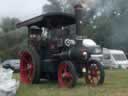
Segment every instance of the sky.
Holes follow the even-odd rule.
[[[0,19],[4,17],[8,17],[6,16],[12,17],[16,17],[20,19],[21,20],[25,20],[34,16],[40,15],[42,12],[42,6],[47,3],[47,0],[0,0]]]

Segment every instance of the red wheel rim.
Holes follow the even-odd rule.
[[[92,84],[90,85],[94,86],[98,85],[100,78],[101,73],[99,68],[98,64],[97,64],[93,63],[95,64],[90,64],[90,66],[88,68],[86,79],[87,79],[87,83]]]
[[[67,88],[72,87],[72,83],[73,79],[72,74],[70,71],[69,65],[67,64],[61,64],[59,65],[58,78],[58,82],[60,87],[63,88]]]
[[[32,83],[34,70],[34,65],[32,61],[32,57],[29,52],[25,51],[26,52],[22,52],[20,60],[20,76],[21,82],[25,84],[29,84]]]

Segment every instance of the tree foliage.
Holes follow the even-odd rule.
[[[12,18],[7,17],[3,18],[1,24],[0,23],[0,28],[1,28],[3,32],[8,32],[16,29],[16,22],[17,24],[20,20],[16,18]]]
[[[16,25],[20,20],[16,18],[12,18],[6,17],[7,18],[3,18],[1,23],[0,24],[0,30],[1,28],[0,37],[0,58],[4,59],[11,58],[17,58],[17,54],[20,48],[21,46],[22,48],[23,43],[26,38],[27,35],[25,34],[27,33],[25,28],[17,29],[16,30]]]
[[[27,39],[26,29],[22,28],[21,29],[17,29],[13,31],[9,31],[8,33],[4,33],[2,36],[0,33],[0,45],[3,45],[1,46],[0,47],[0,58],[4,59],[11,58],[17,58],[17,55],[19,51],[27,42],[23,42]]]

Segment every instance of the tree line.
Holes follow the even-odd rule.
[[[17,54],[18,54],[19,51],[24,44],[26,39],[26,29],[24,28],[17,29],[16,26],[17,23],[21,21],[17,18],[4,17],[6,18],[2,18],[0,25],[0,57],[2,60],[12,58],[18,58]]]

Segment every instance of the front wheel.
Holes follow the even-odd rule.
[[[40,82],[40,58],[37,52],[33,46],[30,46],[30,47],[22,51],[20,57],[20,79],[22,83],[27,84],[35,84]]]
[[[101,85],[104,83],[104,79],[105,75],[104,68],[102,64],[95,60],[90,60],[87,65],[87,70],[85,75],[85,79],[86,83],[92,85],[92,86]]]
[[[58,70],[58,82],[60,87],[63,88],[70,88],[75,86],[77,80],[77,76],[74,65],[73,66],[72,62],[68,61],[63,61],[65,62],[61,62],[59,65]]]

